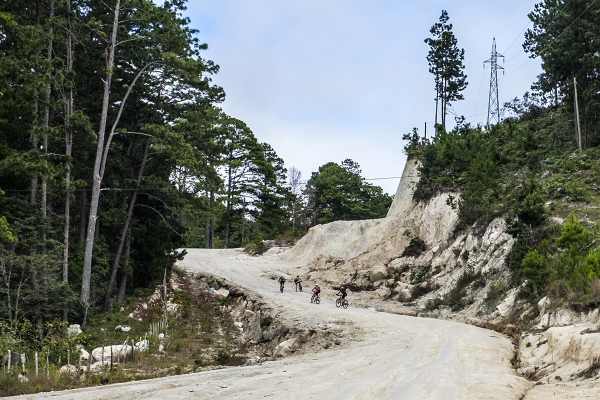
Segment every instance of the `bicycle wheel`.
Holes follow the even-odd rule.
[[[340,308],[342,305],[341,299],[339,297],[336,301],[336,307]]]
[[[347,309],[349,305],[348,301],[346,300],[345,299],[342,305],[344,309]]]
[[[320,304],[320,299],[318,296],[315,300],[316,305],[317,304]]]

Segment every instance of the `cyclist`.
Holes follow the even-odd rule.
[[[313,296],[312,294],[311,302],[315,302],[318,300],[320,300],[320,295],[321,289],[317,283],[314,288],[312,290]]]
[[[337,293],[335,294],[339,297],[341,297],[341,301],[343,302],[347,297],[347,289],[345,285],[341,285],[338,289]]]
[[[284,287],[286,281],[285,277],[281,276],[280,275],[279,281],[280,287],[280,291],[283,295]]]
[[[302,292],[302,281],[298,274],[294,279],[295,287],[295,291],[298,292],[298,291]]]

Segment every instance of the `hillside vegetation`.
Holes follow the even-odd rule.
[[[436,194],[446,191],[460,192],[461,196],[453,201],[453,206],[459,209],[460,225],[464,228],[473,225],[484,227],[493,219],[500,216],[508,219],[510,232],[517,240],[510,259],[515,286],[526,280],[526,293],[534,299],[545,295],[571,303],[596,304],[600,299],[600,247],[597,222],[600,217],[600,149],[592,147],[576,151],[570,111],[563,107],[540,109],[531,104],[527,111],[496,126],[489,130],[462,124],[450,132],[439,131],[433,140],[426,142],[414,136],[407,148],[409,154],[422,160],[421,177],[415,195],[415,200],[427,200]]]

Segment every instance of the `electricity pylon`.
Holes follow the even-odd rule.
[[[504,59],[503,55],[497,52],[495,39],[494,37],[491,55],[490,59],[484,61],[484,64],[490,64],[491,70],[490,78],[489,97],[488,107],[487,126],[488,130],[493,119],[496,119],[495,123],[499,123],[501,118],[500,115],[499,90],[498,83],[498,70],[504,70],[504,67],[498,63],[500,58]]]

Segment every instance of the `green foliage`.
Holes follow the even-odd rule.
[[[6,217],[2,216],[0,216],[0,241],[3,241],[9,243],[13,243],[17,240],[16,236],[12,231],[6,219]]]
[[[538,296],[547,293],[559,301],[574,303],[594,304],[600,300],[596,287],[597,283],[600,279],[600,247],[597,247],[597,241],[600,237],[597,231],[586,226],[574,216],[570,216],[565,222],[558,233],[549,241],[537,249],[530,250],[522,261],[521,271],[533,293]]]
[[[258,256],[264,254],[268,249],[263,240],[260,237],[250,242],[245,246],[244,251],[248,254],[254,256]]]
[[[340,164],[331,162],[320,167],[318,172],[314,172],[305,189],[308,199],[308,210],[312,224],[323,224],[338,220],[353,220],[379,218],[385,216],[392,201],[392,197],[383,192],[382,188],[367,183],[361,175],[360,166],[352,160],[347,159]]]
[[[464,62],[465,50],[458,47],[458,41],[453,32],[453,26],[449,21],[449,16],[447,11],[443,10],[438,22],[433,25],[430,31],[431,37],[426,39],[425,42],[429,47],[427,59],[429,67],[429,72],[434,75],[434,80],[436,96],[436,119],[438,103],[441,103],[441,125],[443,130],[445,130],[446,124],[447,106],[455,101],[464,99],[462,92],[467,88],[467,77],[464,72],[465,67]]]

